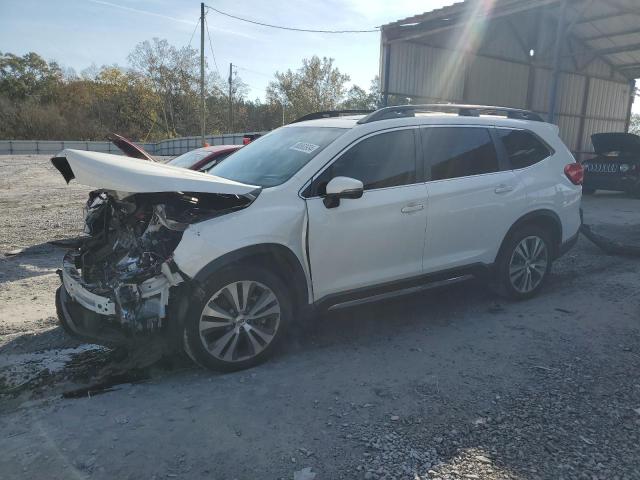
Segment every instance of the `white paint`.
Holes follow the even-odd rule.
[[[247,185],[204,173],[164,164],[128,157],[104,153],[65,149],[56,156],[61,157],[66,157],[78,183],[91,187],[133,193],[170,192],[178,191],[243,195],[256,190],[258,187]]]

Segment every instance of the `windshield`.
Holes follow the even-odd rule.
[[[283,183],[290,178],[327,146],[347,130],[340,128],[312,127],[287,127],[278,129],[249,144],[210,170],[210,174],[247,184],[265,187],[275,186]]]
[[[206,157],[210,155],[212,152],[205,149],[197,149],[192,151],[188,152],[177,157],[168,162],[168,165],[176,166],[178,167],[189,168],[197,162]]]

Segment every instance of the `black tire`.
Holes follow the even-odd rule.
[[[524,226],[511,233],[503,245],[497,259],[496,282],[499,294],[515,300],[523,300],[532,297],[538,293],[543,286],[548,276],[552,264],[554,249],[550,232],[538,226]],[[532,280],[532,288],[523,290],[518,288],[518,282],[522,280],[520,276],[513,280],[510,270],[513,261],[514,270],[519,271],[520,266],[519,262],[523,259],[516,250],[524,240],[536,238],[543,242],[546,253],[544,257],[535,262],[523,264],[525,271],[524,276],[529,275]],[[534,240],[528,240],[527,243],[532,244]],[[538,265],[537,269],[534,265]]]
[[[293,301],[287,288],[278,276],[262,268],[249,266],[239,266],[213,273],[203,284],[204,288],[192,296],[185,320],[184,341],[185,352],[198,364],[206,368],[218,371],[228,372],[246,369],[263,362],[275,351],[285,336],[293,317]],[[205,346],[204,342],[210,340],[200,335],[200,322],[205,306],[211,306],[214,295],[226,288],[236,286],[238,282],[252,282],[260,287],[252,285],[249,291],[265,293],[268,289],[275,296],[279,310],[278,326],[273,329],[264,328],[263,333],[268,329],[272,339],[267,343],[260,345],[263,349],[258,353],[248,357],[240,356],[230,361],[218,357]],[[223,350],[219,353],[224,357],[229,351],[243,348],[249,354],[256,351],[254,341],[264,341],[263,337],[247,330],[259,326],[251,323],[253,319],[244,320],[246,307],[242,312],[235,312],[243,317],[242,324],[232,323],[239,320],[232,320],[230,325],[211,328],[213,350],[217,350],[219,340]],[[222,293],[213,304],[219,308],[218,302],[227,302]],[[223,345],[222,337],[228,334],[232,335],[226,346]],[[275,314],[266,317],[270,322],[274,322]],[[240,296],[242,291],[236,288],[236,293]],[[246,299],[247,305],[253,297]],[[219,317],[224,323],[229,321]],[[237,327],[236,334],[231,333]],[[259,298],[254,302],[259,304]],[[259,289],[266,286],[266,290]],[[260,307],[259,312],[265,310]]]
[[[597,189],[591,188],[587,188],[583,187],[582,190],[583,195],[591,195],[595,194],[596,190]]]

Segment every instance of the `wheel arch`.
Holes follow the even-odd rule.
[[[206,265],[194,276],[193,280],[201,284],[211,275],[215,272],[236,265],[259,265],[278,275],[283,282],[294,290],[294,301],[296,307],[303,307],[309,304],[308,280],[300,261],[294,252],[285,245],[274,243],[263,243],[244,247],[227,253],[215,259]]]
[[[562,224],[558,215],[551,210],[543,209],[528,212],[528,213],[519,218],[509,229],[505,235],[502,241],[495,260],[497,262],[501,255],[507,241],[514,232],[525,226],[535,225],[547,229],[551,232],[553,240],[553,258],[556,258],[559,254],[562,241]]]

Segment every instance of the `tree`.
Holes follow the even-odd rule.
[[[343,99],[345,92],[345,84],[350,80],[349,76],[340,72],[338,68],[333,66],[334,59],[325,57],[321,59],[315,55],[308,59],[303,59],[303,65],[295,72],[288,70],[282,73],[275,72],[275,80],[269,83],[266,93],[267,101],[272,104],[276,103],[286,107],[286,119],[291,120],[315,111],[330,110],[336,109]]]
[[[30,52],[20,57],[10,53],[2,54],[0,51],[0,94],[16,100],[24,99],[28,97],[36,97],[40,99],[51,99],[55,94],[55,89],[63,77],[62,71],[56,62],[48,63],[36,53]]]
[[[370,95],[363,89],[357,85],[353,85],[347,93],[347,97],[345,101],[341,104],[341,108],[346,109],[372,109],[372,103]]]
[[[0,139],[20,139],[101,140],[111,131],[136,140],[158,140],[169,137],[199,135],[201,114],[199,55],[190,47],[176,48],[164,40],[156,38],[137,45],[128,57],[129,68],[113,65],[100,67],[93,65],[77,73],[71,69],[63,69],[55,62],[49,62],[32,52],[22,56],[0,52]],[[229,125],[229,98],[228,79],[213,71],[206,76],[206,132],[211,133],[270,130],[310,112],[340,108],[374,109],[380,101],[378,82],[374,79],[368,92],[356,85],[346,88],[350,77],[337,70],[332,59],[315,57],[303,60],[299,70],[277,73],[267,90],[267,102],[247,99],[248,87],[235,71],[232,76],[233,126]]]
[[[197,130],[199,117],[198,113],[199,67],[199,59],[197,51],[189,46],[178,49],[170,44],[165,39],[153,38],[152,41],[145,41],[137,45],[128,57],[129,62],[135,71],[148,78],[153,90],[160,100],[162,119],[168,137],[185,135]]]
[[[382,105],[382,99],[379,84],[379,77],[377,76],[372,79],[368,93],[362,88],[354,84],[347,93],[347,97],[341,106],[341,108],[348,109],[355,109],[374,110],[378,108]]]
[[[100,129],[104,134],[114,130],[125,133],[133,138],[145,139],[156,129],[160,137],[164,137],[161,128],[155,128],[159,121],[160,99],[154,93],[150,80],[139,73],[131,70],[123,70],[114,66],[101,68],[92,87],[94,94],[93,105]]]
[[[238,126],[246,123],[247,117],[247,112],[245,106],[245,100],[248,93],[248,86],[235,71],[232,76],[231,89],[233,104],[233,121],[234,125],[229,125],[229,86],[227,78],[222,78],[215,72],[210,75],[207,83],[208,87],[207,106],[207,119],[206,123],[207,131],[215,133],[234,132]]]

